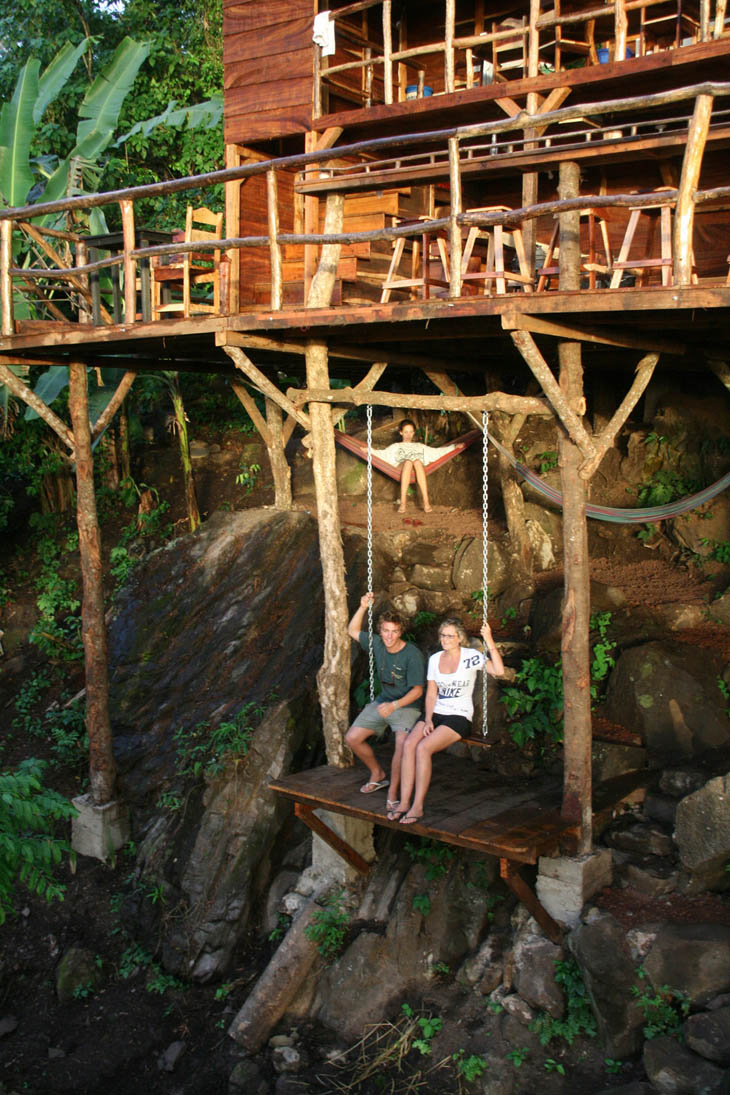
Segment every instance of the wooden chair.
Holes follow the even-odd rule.
[[[181,311],[186,318],[196,313],[209,312],[219,314],[221,310],[221,249],[198,251],[191,250],[180,256],[172,256],[169,263],[163,264],[158,262],[153,268],[153,295],[152,312],[153,318],[158,318],[164,313]],[[190,243],[222,239],[223,223],[223,213],[215,213],[204,207],[199,208],[187,207],[184,242]],[[208,294],[194,296],[191,289],[204,285],[212,285],[213,291],[212,300]],[[181,299],[170,300],[172,293],[181,294]]]
[[[383,286],[381,297],[381,303],[389,302],[392,290],[408,290],[409,297],[415,297],[419,288],[421,299],[430,299],[432,287],[444,289],[449,287],[449,266],[445,232],[431,233],[424,232],[420,236],[396,238],[390,265]],[[400,272],[400,265],[408,243],[411,261],[410,277],[403,277]],[[420,217],[416,219],[395,218],[395,222],[399,225],[423,223],[432,218]],[[436,270],[434,277],[434,265]]]
[[[501,223],[490,227],[472,226],[468,232],[462,256],[462,282],[480,280],[484,281],[484,294],[490,294],[496,290],[496,294],[505,294],[509,283],[516,284],[526,292],[531,292],[534,285],[525,251],[522,230],[519,226],[506,231]],[[513,248],[517,257],[519,272],[505,268],[505,247]],[[473,210],[469,212],[510,212],[509,206],[492,206]],[[474,248],[480,240],[486,240],[486,254],[482,258]],[[479,259],[475,264],[474,257]]]

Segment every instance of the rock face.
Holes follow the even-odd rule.
[[[708,781],[701,789],[682,799],[677,806],[675,836],[683,865],[708,888],[729,888],[730,876],[725,867],[730,858],[730,773]]]
[[[694,1007],[701,1007],[718,994],[730,991],[730,927],[723,925],[668,925],[661,929],[643,964],[644,969],[655,991],[664,986],[687,993]]]
[[[569,936],[569,946],[581,968],[604,1048],[611,1057],[621,1058],[634,1055],[639,1049],[642,1039],[643,1016],[630,991],[636,980],[633,963],[626,946],[624,929],[611,916],[603,916],[593,922],[579,925]]]
[[[646,1042],[643,1054],[644,1067],[654,1090],[667,1095],[710,1095],[719,1091],[723,1076],[723,1070],[694,1054],[671,1037],[663,1036]]]
[[[651,756],[665,758],[686,758],[724,747],[730,742],[730,727],[717,681],[720,668],[704,650],[670,642],[652,642],[625,651],[619,658],[611,676],[605,710],[606,717],[620,724],[640,731]]]
[[[322,589],[315,523],[305,515],[266,510],[215,516],[197,533],[148,557],[123,595],[110,630],[111,690],[115,743],[125,795],[135,808],[136,824],[144,826],[138,865],[139,886],[123,911],[133,930],[158,946],[159,906],[144,895],[161,889],[166,907],[179,909],[161,933],[164,965],[179,974],[205,981],[223,971],[280,854],[276,842],[292,811],[268,789],[269,780],[290,771],[308,735],[316,734],[315,679],[322,657]],[[181,743],[195,744],[233,718],[247,703],[262,708],[264,716],[249,712],[253,731],[248,752],[204,778],[183,779],[179,772]],[[154,805],[166,788],[178,809],[166,810]]]

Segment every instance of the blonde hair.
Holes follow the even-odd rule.
[[[458,618],[447,617],[440,624],[438,633],[440,637],[445,627],[453,627],[456,631],[461,646],[467,646],[469,641],[468,635],[462,621]]]

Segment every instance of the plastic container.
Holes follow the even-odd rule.
[[[405,96],[407,100],[418,99],[418,85],[407,85],[406,88]],[[433,91],[431,87],[426,85],[423,89],[423,97],[429,97],[433,95]]]
[[[605,64],[610,62],[610,51],[608,47],[603,47],[596,50],[599,64]],[[635,56],[633,51],[628,47],[626,50],[626,59],[630,59]]]

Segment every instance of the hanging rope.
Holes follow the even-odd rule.
[[[367,405],[367,590],[370,594],[373,590],[373,534],[372,461],[372,405]],[[373,605],[371,601],[368,605],[368,643],[369,665],[369,681],[370,701],[374,701],[374,676]]]
[[[488,611],[488,507],[489,477],[488,472],[489,416],[487,411],[483,411],[482,420],[483,445],[482,524],[483,549],[482,572],[483,610],[483,625],[487,623]],[[482,735],[485,739],[488,734],[488,712],[487,695],[488,675],[485,666],[482,671]]]
[[[730,486],[730,471],[716,482],[699,492],[663,506],[628,509],[594,505],[589,503],[585,505],[586,516],[611,523],[638,524],[652,523],[678,516],[698,507],[715,497]],[[562,508],[563,498],[559,491],[545,483],[538,475],[516,459],[499,441],[490,435],[489,440],[528,483],[557,506]]]

